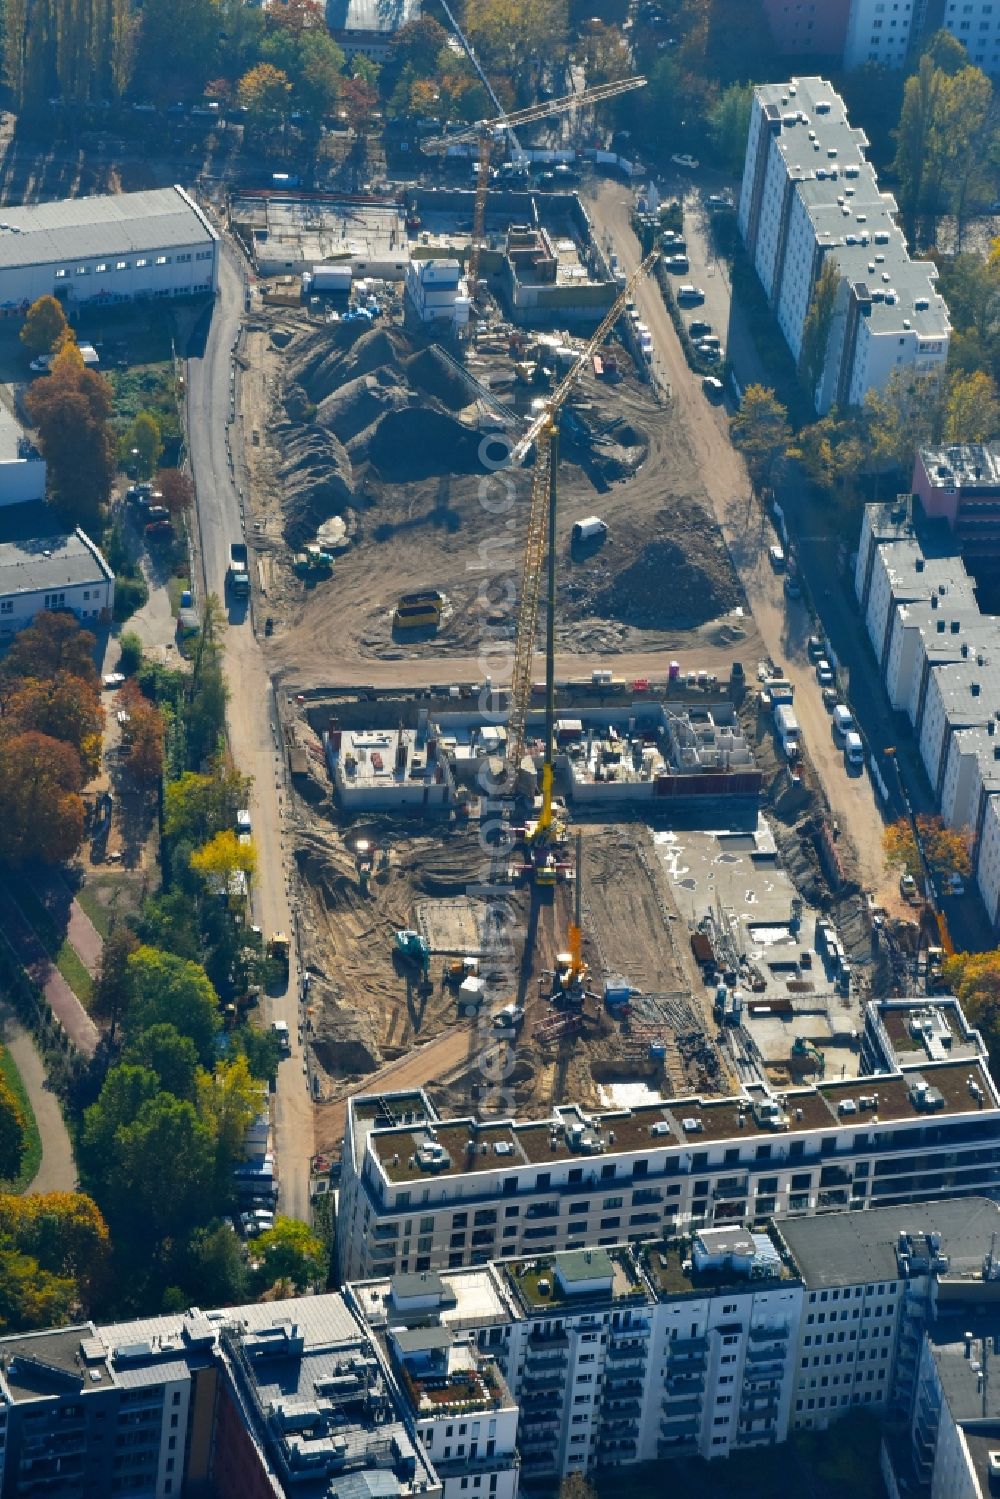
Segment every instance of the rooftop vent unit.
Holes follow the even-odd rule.
[[[814,107],[816,113],[822,115],[829,114],[832,106],[828,100],[818,100]]]

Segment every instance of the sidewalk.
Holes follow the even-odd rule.
[[[17,959],[43,993],[51,1009],[76,1047],[87,1057],[93,1056],[100,1035],[74,992],[50,959],[33,930],[10,898],[0,892],[0,931]]]
[[[70,1192],[76,1190],[78,1182],[71,1140],[56,1097],[48,1087],[41,1058],[30,1035],[12,1012],[2,1008],[0,1012],[0,1040],[12,1057],[20,1075],[34,1114],[41,1142],[42,1158],[38,1173],[26,1189],[28,1193]]]
[[[58,871],[34,871],[29,882],[34,892],[45,907],[60,923],[65,921],[65,934],[92,977],[96,977],[100,967],[103,944],[103,938],[76,900],[69,886]]]

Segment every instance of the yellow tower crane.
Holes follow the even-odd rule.
[[[595,86],[580,93],[536,104],[521,110],[502,114],[490,120],[480,120],[465,130],[430,138],[422,142],[422,150],[430,155],[451,146],[478,142],[478,172],[468,270],[471,291],[474,296],[485,221],[485,208],[492,151],[497,133],[567,113],[576,108],[593,106],[646,85],[647,78],[638,75],[630,78]]]
[[[545,745],[542,772],[542,803],[540,815],[527,835],[536,883],[554,885],[559,874],[555,848],[563,839],[553,814],[555,615],[555,537],[557,502],[558,414],[581,373],[614,326],[637,285],[659,259],[659,251],[654,249],[631,276],[570,370],[565,375],[511,453],[511,467],[519,465],[535,445],[535,457],[510,689],[507,731],[507,762],[516,780],[524,756],[526,721],[531,692],[532,665],[543,570],[547,551],[548,570],[545,697]]]

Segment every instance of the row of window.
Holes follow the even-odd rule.
[[[180,253],[175,256],[159,255],[152,258],[146,257],[137,257],[134,261],[127,259],[96,263],[92,268],[87,265],[79,265],[74,268],[60,267],[55,269],[54,274],[56,280],[66,279],[72,275],[79,277],[91,274],[100,274],[146,268],[150,266],[163,267],[174,263],[183,264],[190,263],[194,258],[197,262],[214,259],[214,250],[203,251]]]

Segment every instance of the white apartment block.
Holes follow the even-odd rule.
[[[738,216],[741,235],[794,360],[801,359],[804,324],[825,257],[833,257],[841,282],[815,395],[817,411],[860,403],[869,389],[882,389],[894,369],[911,368],[920,373],[944,368],[951,329],[946,306],[936,289],[937,270],[930,262],[912,261],[895,219],[896,205],[891,195],[880,192],[874,171],[863,155],[868,142],[863,132],[850,126],[843,101],[826,79],[810,77],[755,88]]]
[[[906,63],[913,29],[914,11],[921,12],[924,8],[922,0],[852,0],[848,22],[843,61],[845,68],[849,70],[868,64],[874,64],[889,68],[900,68]]]
[[[865,508],[855,572],[855,590],[891,707],[907,714],[942,817],[949,828],[971,834],[973,874],[991,922],[1000,924],[1000,620],[980,613],[971,580],[958,553],[932,547],[928,555],[914,528],[911,504],[908,497],[888,504],[872,504]]]
[[[43,611],[70,611],[89,629],[110,622],[113,613],[115,578],[99,547],[78,527],[73,533],[38,537],[0,544],[0,640],[30,624],[37,613]]]
[[[992,75],[1000,74],[1000,11],[995,0],[852,0],[847,17],[843,54],[843,66],[849,70],[870,64],[892,69],[913,65],[919,51],[933,32],[940,28],[947,30],[965,46],[971,63]]]
[[[753,1087],[727,1099],[687,1098],[593,1114],[567,1105],[536,1121],[442,1119],[422,1091],[349,1099],[337,1227],[337,1267],[342,1280],[455,1268],[500,1257],[602,1247],[715,1227],[992,1188],[1000,1182],[1000,1099],[985,1065],[985,1051],[975,1032],[968,1032],[961,1053],[897,1056],[893,1041],[871,1021],[863,1076],[779,1092]]]
[[[1000,6],[996,0],[945,0],[940,24],[966,47],[970,62],[994,77],[1000,75]]]

